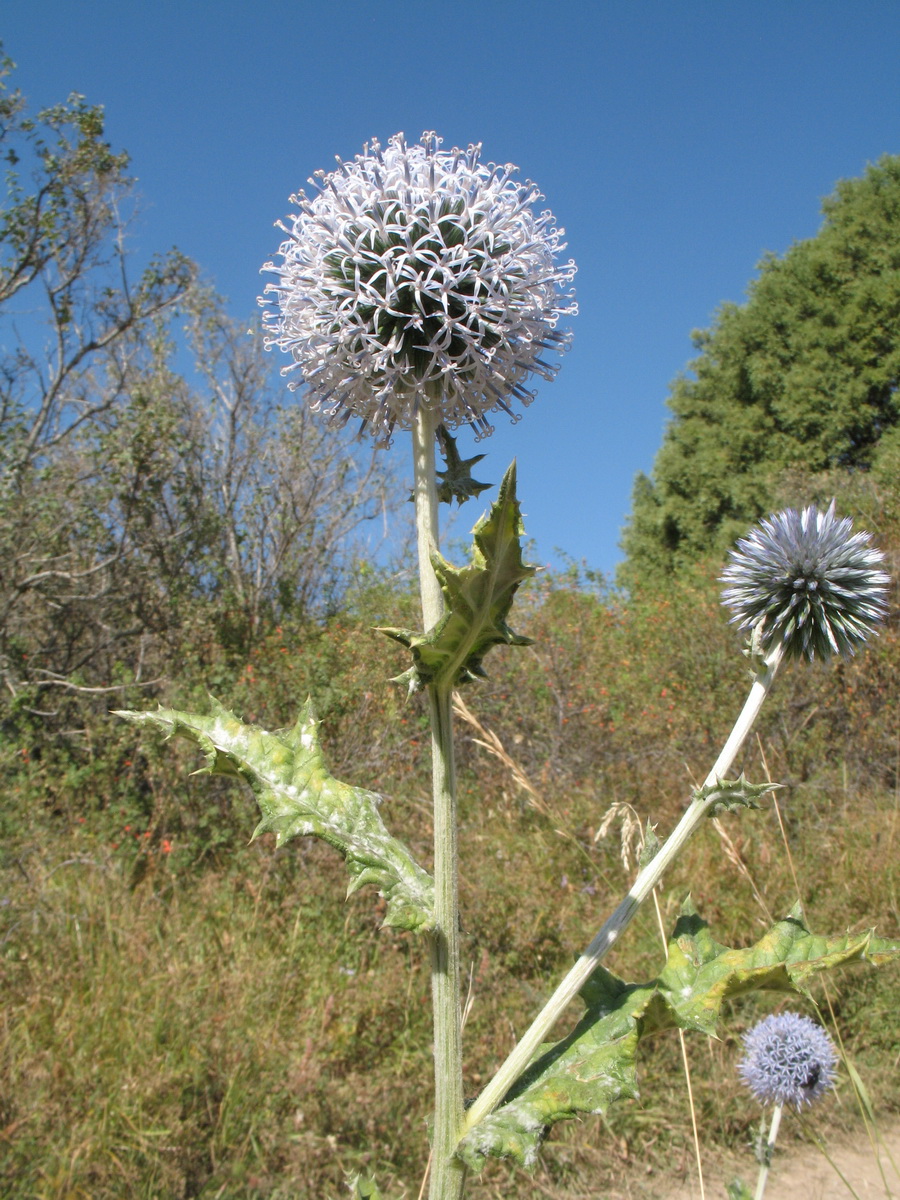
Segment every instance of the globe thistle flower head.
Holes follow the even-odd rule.
[[[787,656],[808,659],[852,654],[886,616],[888,575],[881,569],[884,555],[872,546],[870,536],[864,532],[853,533],[850,518],[837,519],[833,502],[823,513],[814,504],[800,511],[789,509],[765,519],[745,538],[739,540],[721,580],[726,584],[722,599],[734,612],[732,621],[759,634],[764,652],[781,643]]]
[[[291,198],[298,209],[281,228],[288,236],[279,249],[280,263],[263,267],[279,276],[259,303],[276,305],[265,313],[266,344],[289,353],[293,361],[282,373],[297,372],[289,387],[305,387],[309,405],[339,423],[357,415],[381,444],[388,444],[394,428],[411,429],[420,406],[432,408],[448,429],[470,423],[479,438],[493,432],[488,414],[501,410],[515,419],[510,403],[530,404],[535,394],[525,385],[534,374],[552,380],[559,366],[548,357],[569,347],[570,335],[557,329],[559,318],[577,312],[571,285],[576,266],[556,261],[565,244],[551,212],[533,210],[541,195],[534,183],[514,180],[515,167],[480,162],[480,146],[442,151],[436,134],[426,133],[412,146],[398,133],[383,147],[373,139],[354,160],[310,180],[317,192],[310,198],[302,191]]]
[[[743,1036],[745,1053],[737,1068],[743,1080],[761,1103],[791,1104],[797,1109],[811,1104],[834,1086],[838,1056],[832,1041],[825,1029],[807,1017],[792,1013],[767,1016]]]

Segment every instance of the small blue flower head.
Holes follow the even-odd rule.
[[[794,1013],[785,1013],[766,1017],[743,1036],[745,1054],[737,1068],[743,1080],[761,1103],[791,1104],[799,1110],[804,1104],[812,1104],[834,1085],[838,1057],[829,1034],[820,1025],[808,1018]]]
[[[733,622],[760,635],[762,648],[766,653],[780,643],[788,657],[828,659],[832,654],[851,655],[886,616],[888,575],[881,569],[884,555],[873,547],[866,532],[853,533],[850,518],[837,519],[833,502],[824,513],[812,505],[800,511],[788,509],[763,521],[739,542],[723,575],[723,602],[734,611]]]

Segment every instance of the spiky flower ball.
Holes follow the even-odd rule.
[[[782,643],[787,656],[807,659],[852,654],[886,616],[888,575],[881,569],[883,554],[871,546],[870,536],[863,532],[853,533],[850,518],[837,519],[833,502],[824,513],[814,505],[799,511],[790,508],[761,522],[747,537],[739,540],[721,580],[727,584],[722,601],[735,611],[732,620],[745,629],[758,631],[765,652]]]
[[[444,152],[434,133],[424,133],[419,144],[409,145],[399,133],[384,147],[372,140],[354,160],[310,181],[318,192],[310,199],[301,191],[291,200],[299,209],[282,228],[288,236],[278,251],[282,262],[264,266],[280,277],[265,289],[278,306],[264,315],[268,344],[292,355],[293,387],[305,386],[309,405],[341,423],[355,414],[381,442],[387,443],[395,427],[410,429],[420,404],[436,409],[444,426],[472,425],[480,437],[493,432],[487,414],[501,409],[511,415],[510,400],[529,405],[534,395],[525,384],[535,374],[551,380],[558,368],[546,355],[566,349],[571,336],[556,329],[560,317],[577,312],[570,286],[576,266],[556,262],[565,244],[549,210],[536,214],[532,205],[543,197],[534,183],[513,180],[514,167],[480,162],[480,146]]]
[[[830,1088],[834,1086],[838,1056],[831,1039],[825,1029],[807,1017],[792,1013],[767,1016],[743,1036],[745,1054],[737,1068],[743,1080],[761,1103],[791,1104],[798,1109],[817,1100]]]

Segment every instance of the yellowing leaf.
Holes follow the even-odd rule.
[[[510,1157],[526,1167],[533,1166],[542,1140],[555,1122],[582,1113],[601,1113],[617,1099],[637,1095],[636,1052],[642,1036],[677,1026],[713,1035],[724,999],[760,989],[806,994],[806,983],[813,974],[841,965],[864,961],[876,964],[900,957],[900,943],[876,938],[872,932],[828,938],[812,934],[805,927],[798,910],[776,924],[754,946],[733,950],[717,944],[688,900],[669,940],[666,964],[660,976],[646,984],[628,984],[600,965],[581,992],[587,1011],[565,1040],[542,1046],[534,1062],[508,1093],[505,1103],[473,1127],[463,1139],[456,1153],[474,1169],[480,1169],[487,1156]]]

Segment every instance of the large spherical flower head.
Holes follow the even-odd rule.
[[[883,554],[872,546],[868,533],[853,533],[851,520],[836,518],[833,503],[824,513],[812,505],[799,512],[790,508],[761,522],[746,538],[740,540],[721,579],[727,584],[722,600],[735,611],[732,620],[745,629],[758,630],[766,652],[781,642],[788,657],[827,658],[832,654],[851,655],[886,616],[888,575],[881,569]]]
[[[299,209],[282,228],[289,236],[279,249],[280,265],[266,264],[280,279],[266,288],[278,306],[263,318],[268,342],[291,354],[298,377],[289,386],[305,386],[310,406],[339,422],[358,415],[380,442],[387,443],[394,428],[411,429],[420,404],[433,408],[447,428],[470,423],[480,437],[493,431],[487,414],[501,409],[512,416],[511,399],[527,405],[535,395],[525,385],[534,374],[551,380],[558,368],[546,355],[566,349],[571,336],[556,329],[560,317],[577,312],[570,286],[576,266],[556,262],[565,244],[549,210],[536,214],[532,205],[542,197],[535,184],[513,180],[514,167],[481,163],[479,146],[444,152],[436,135],[426,132],[418,144],[408,145],[399,133],[383,148],[374,140],[355,159],[311,181],[318,191],[310,200],[302,191],[291,200]]]
[[[745,1083],[762,1103],[790,1104],[798,1109],[815,1101],[834,1085],[838,1056],[829,1035],[820,1025],[808,1018],[794,1013],[768,1016],[745,1034],[743,1038],[745,1053],[737,1068]]]

